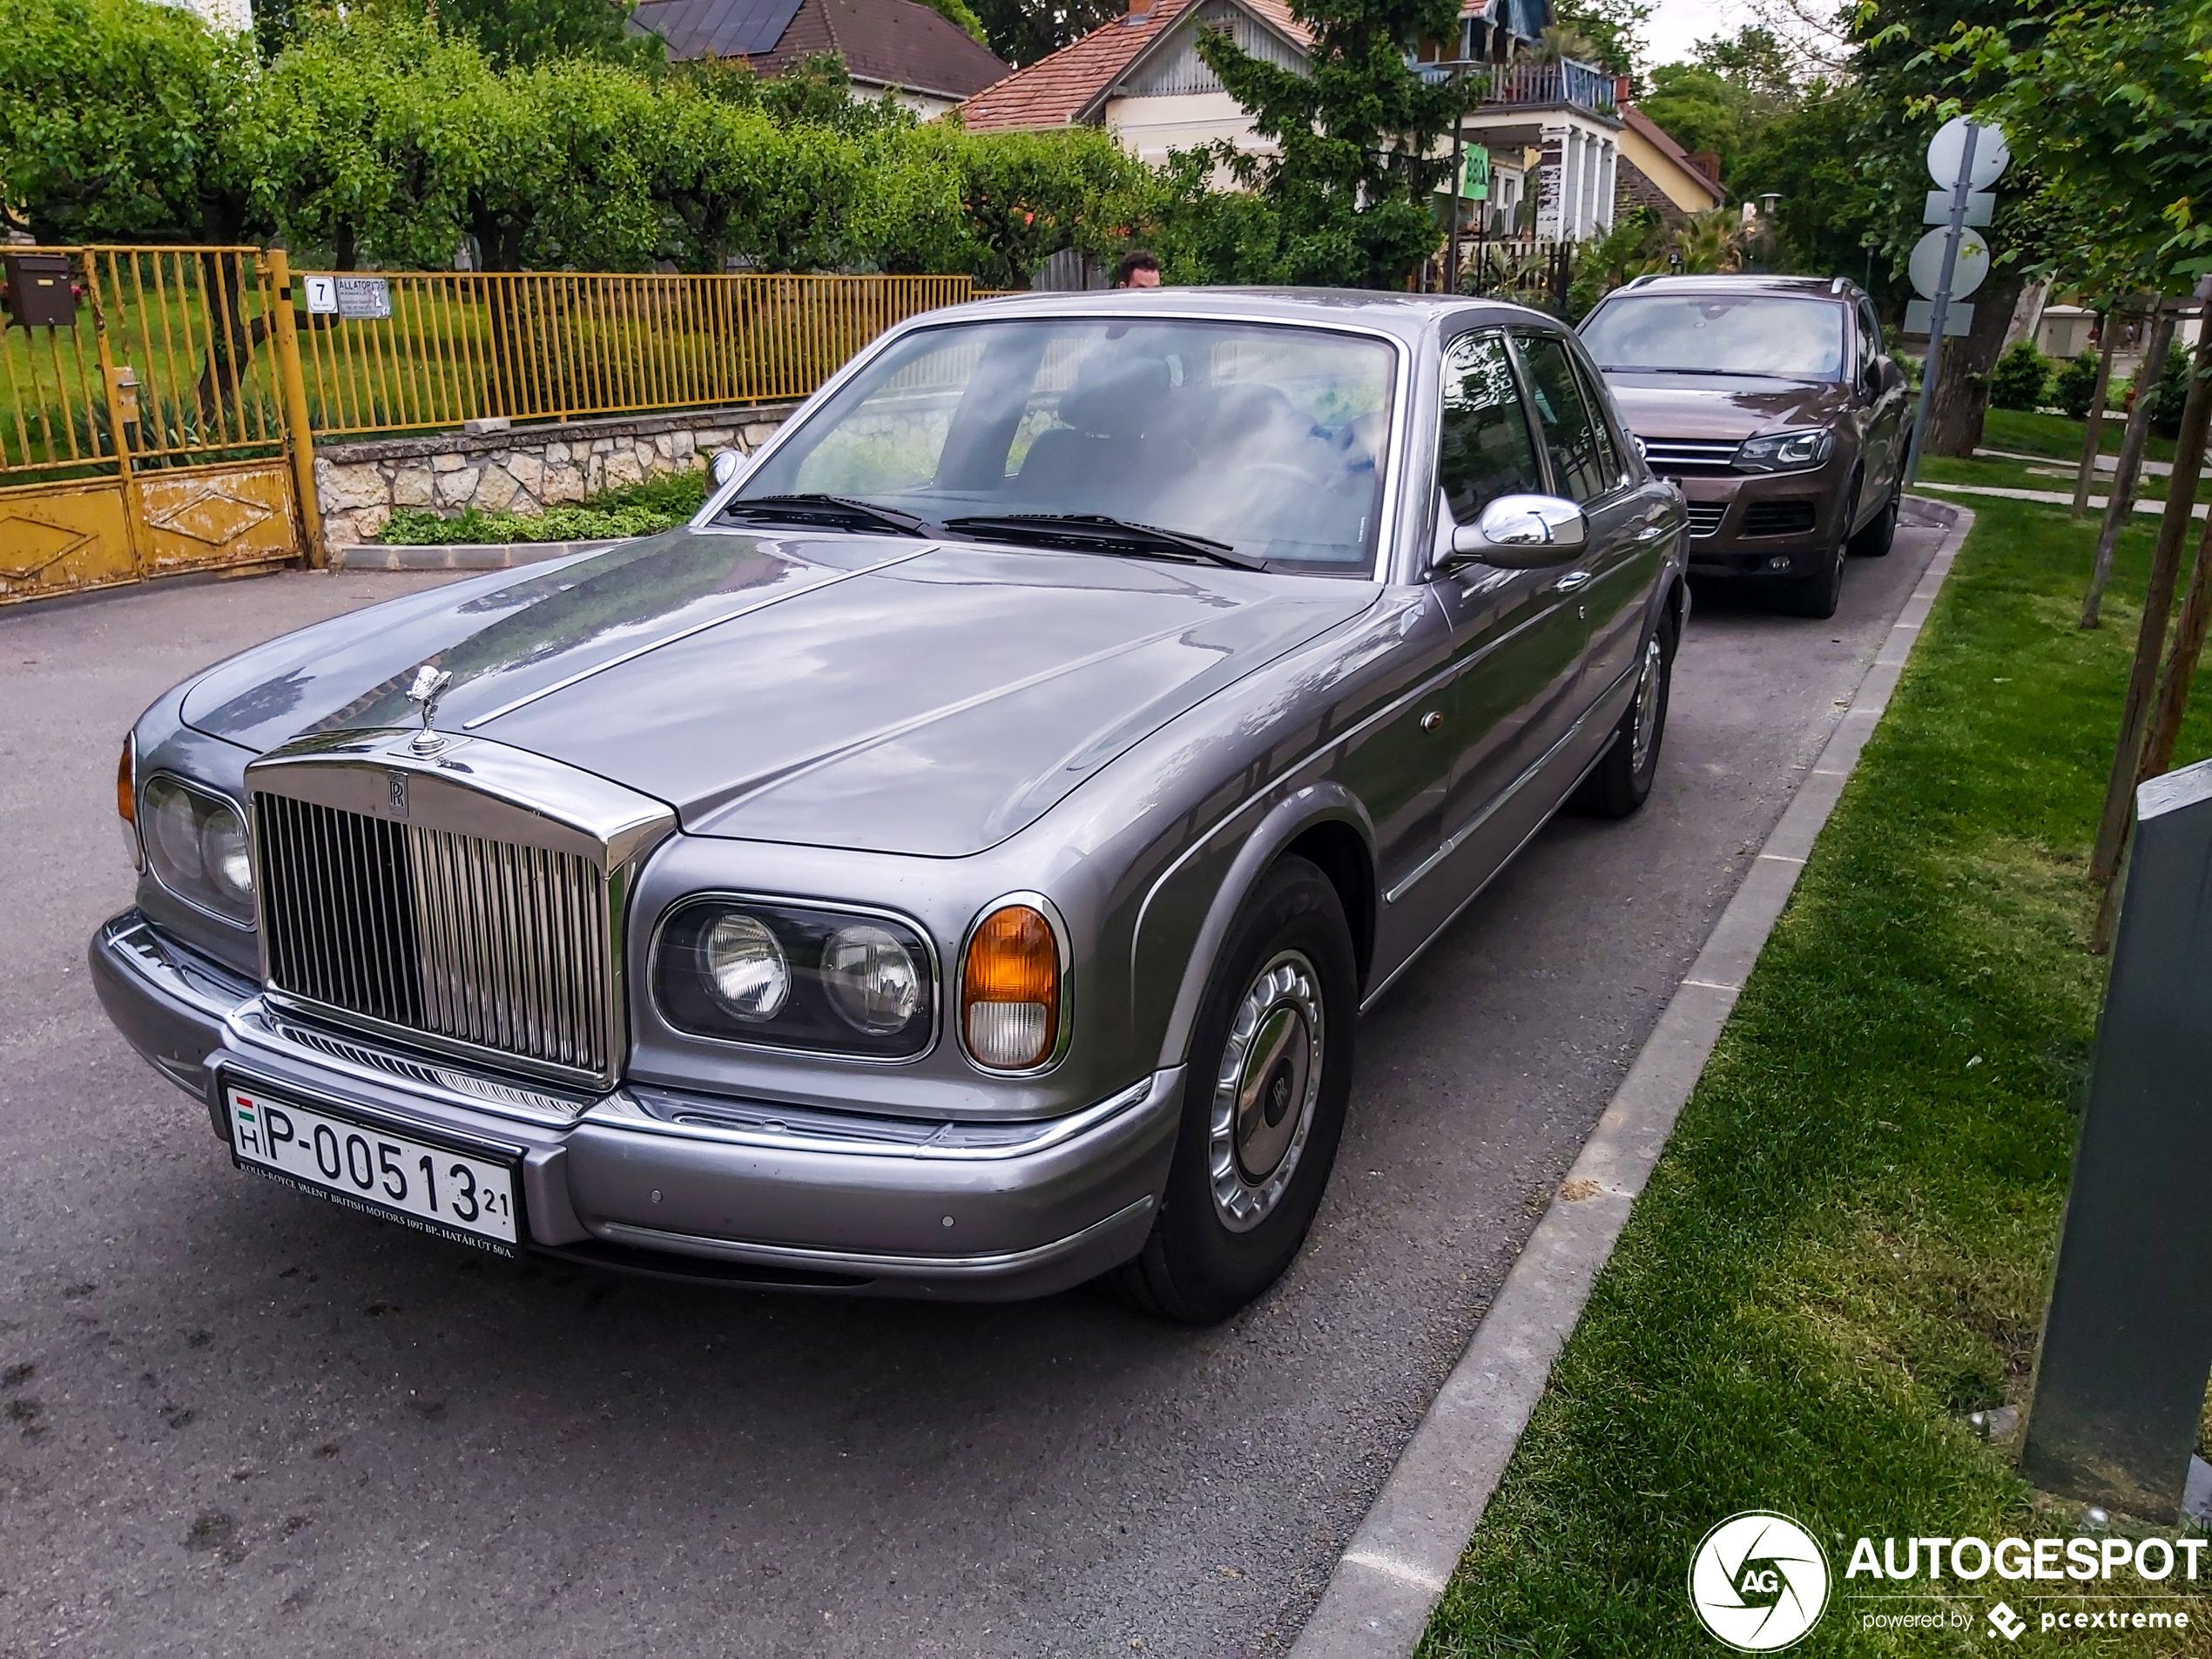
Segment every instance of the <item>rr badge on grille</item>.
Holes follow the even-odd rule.
[[[393,819],[404,819],[408,817],[408,773],[395,771],[388,773],[388,802],[390,815]]]

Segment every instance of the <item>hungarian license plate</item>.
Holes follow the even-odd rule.
[[[517,1208],[513,1163],[414,1137],[246,1084],[226,1082],[225,1089],[234,1159],[241,1165],[341,1204],[504,1255],[518,1254]]]

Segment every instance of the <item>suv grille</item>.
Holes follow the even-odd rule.
[[[1707,538],[1717,534],[1725,517],[1728,503],[1724,502],[1686,502],[1689,531],[1693,538]]]
[[[592,861],[577,854],[383,819],[259,791],[253,795],[263,919],[272,988],[374,1021],[572,1073],[603,1075],[609,1066],[610,964],[605,875]]]
[[[1653,471],[1664,475],[1703,474],[1728,473],[1739,444],[1735,441],[1710,441],[1646,437],[1641,439],[1647,462]]]

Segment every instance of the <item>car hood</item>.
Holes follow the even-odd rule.
[[[437,724],[568,762],[668,802],[691,833],[940,856],[975,853],[1019,831],[1130,746],[1197,702],[1374,603],[1372,584],[1085,554],[925,543],[883,536],[781,536],[688,529],[529,572],[418,595],[275,641],[210,671],[186,694],[183,718],[195,728],[263,752],[299,734],[412,725],[404,688],[424,661],[452,672]]]
[[[1737,441],[1769,431],[1827,425],[1848,406],[1849,388],[1836,383],[1733,375],[1609,372],[1604,377],[1628,428],[1645,439]]]

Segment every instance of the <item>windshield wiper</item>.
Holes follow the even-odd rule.
[[[821,523],[846,529],[888,532],[927,537],[943,534],[938,527],[918,516],[852,497],[820,493],[799,493],[736,499],[725,507],[724,516],[767,518],[801,523]]]
[[[1082,514],[1016,514],[955,517],[946,521],[945,529],[979,539],[1015,540],[1039,545],[1108,552],[1150,553],[1206,560],[1231,568],[1264,572],[1265,563],[1238,553],[1231,544],[1203,536],[1101,515]]]

